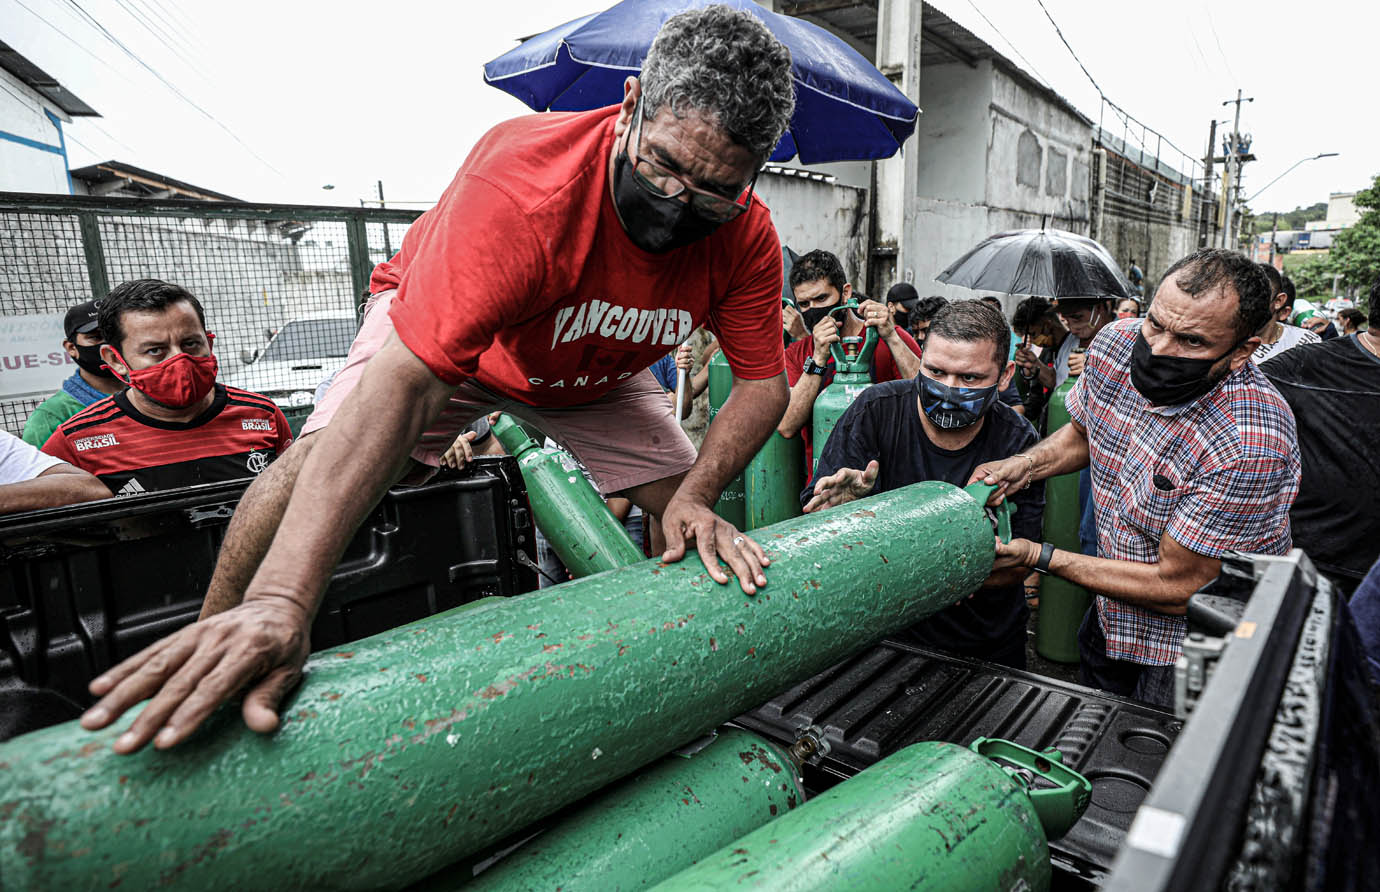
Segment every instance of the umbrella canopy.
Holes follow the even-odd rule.
[[[939,282],[980,290],[1055,298],[1101,298],[1116,299],[1135,296],[1116,262],[1101,244],[1084,236],[1061,230],[1030,229],[1004,232],[988,237],[937,276]]]
[[[512,94],[535,110],[588,110],[622,102],[625,77],[638,74],[648,49],[665,20],[684,10],[720,3],[751,12],[791,51],[797,103],[789,128],[770,157],[775,162],[798,157],[802,164],[891,157],[913,132],[919,108],[859,53],[825,30],[803,20],[773,13],[748,0],[625,0],[605,11],[581,17],[531,38],[483,66],[487,83]]]

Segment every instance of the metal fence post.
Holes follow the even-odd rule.
[[[363,295],[368,288],[372,270],[368,246],[367,226],[362,215],[351,213],[346,218],[346,226],[350,269],[354,288],[353,299],[357,314],[363,302]]]
[[[103,247],[99,230],[97,215],[93,213],[79,213],[78,217],[88,277],[90,283],[93,300],[100,300],[107,296],[110,289]]]

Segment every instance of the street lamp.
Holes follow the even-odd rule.
[[[1289,168],[1272,180],[1263,188],[1246,200],[1245,204],[1249,204],[1265,191],[1297,167],[1306,162],[1323,158],[1332,157],[1336,157],[1340,153],[1333,152],[1329,152],[1303,158],[1296,162]]]

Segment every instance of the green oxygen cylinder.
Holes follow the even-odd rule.
[[[501,414],[492,425],[492,431],[508,453],[517,459],[527,490],[535,521],[573,577],[578,578],[645,560],[644,556],[586,478],[571,456],[558,449],[543,448],[507,414]]]
[[[832,381],[817,397],[812,408],[812,452],[811,475],[817,467],[819,457],[838,420],[855,399],[871,384],[870,365],[878,338],[875,327],[866,327],[864,336],[844,337],[830,347],[836,365]],[[829,316],[836,316],[859,307],[856,300],[851,300],[832,309]],[[841,330],[844,322],[840,319],[839,324]]]
[[[735,583],[715,584],[695,555],[674,564],[648,560],[481,607],[441,615],[308,657],[301,683],[284,698],[280,728],[268,736],[247,729],[234,706],[217,711],[199,733],[172,750],[117,756],[109,747],[129,727],[126,719],[95,733],[69,721],[0,744],[0,884],[7,889],[187,889],[203,892],[252,888],[397,889],[432,875],[642,768],[877,640],[950,606],[978,588],[993,566],[996,539],[985,502],[992,487],[959,488],[929,480],[783,522],[758,533],[771,561],[768,586],[747,597]]]
[[[802,437],[786,438],[774,431],[763,446],[748,464],[743,475],[746,526],[741,529],[750,530],[769,525],[798,516],[801,512],[799,495],[804,485],[803,472],[804,457]]]
[[[532,890],[575,892],[609,892],[644,888],[671,876],[741,836],[794,809],[806,799],[796,765],[786,752],[751,732],[725,727],[709,738],[669,756],[645,770],[605,789],[472,880],[468,863],[436,875],[413,892]]]
[[[971,890],[1049,890],[1052,877],[1048,841],[1066,833],[1088,805],[1090,782],[1060,762],[1057,754],[1039,753],[1006,741],[979,739],[968,749],[951,743],[929,742],[913,744],[834,787],[789,814],[742,837],[655,887],[658,892],[689,892],[693,890],[751,889],[832,892],[836,890],[963,892]]]
[[[711,423],[730,395],[733,381],[732,371],[721,349],[714,353],[709,362],[708,386],[709,398],[709,418]],[[714,508],[714,512],[740,530],[746,529],[744,499],[744,476],[740,473],[727,483]]]
[[[1048,575],[1041,578],[1035,650],[1044,658],[1061,663],[1079,663],[1078,629],[1091,602],[1091,595],[1082,587],[1058,577]],[[1045,483],[1044,538],[1057,548],[1074,553],[1081,553],[1079,533],[1081,510],[1079,499],[1079,472],[1073,472],[1048,479]],[[1050,397],[1048,412],[1048,433],[1052,434],[1070,421],[1065,399],[1078,379],[1071,375]]]

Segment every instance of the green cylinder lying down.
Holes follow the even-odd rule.
[[[283,704],[281,728],[267,738],[246,730],[235,708],[221,710],[195,738],[169,751],[117,756],[109,748],[130,720],[91,734],[72,721],[0,744],[0,873],[7,888],[104,889],[119,879],[126,888],[240,889],[272,878],[274,888],[396,888],[425,877],[628,774],[894,631],[951,605],[977,588],[993,567],[993,528],[978,499],[944,482],[922,482],[755,531],[771,559],[766,587],[747,597],[735,583],[717,585],[694,556],[672,565],[649,560],[311,655],[301,684]]]
[[[713,354],[709,362],[708,384],[709,398],[709,418],[711,424],[730,395],[733,381],[732,371],[723,353],[721,349]],[[744,484],[744,475],[739,473],[726,485],[714,507],[714,512],[740,530],[745,529]]]
[[[979,739],[971,750],[949,743],[926,742],[911,745],[823,793],[803,807],[735,841],[654,888],[659,892],[735,889],[792,890],[836,890],[956,892],[975,890],[1048,890],[1051,880],[1048,840],[1064,834],[1087,806],[1089,782],[1054,759],[1007,742]],[[1039,775],[1057,786],[1032,791],[1024,778],[1012,774],[982,753],[997,755],[1027,776]]]
[[[506,890],[544,890],[568,892],[611,892],[648,887],[802,803],[806,797],[794,764],[787,754],[754,733],[725,727],[704,747],[688,755],[672,754],[646,770],[601,790],[594,798],[478,876],[450,876],[444,871],[414,892],[437,892],[463,888],[467,892],[502,892]]]
[[[804,485],[803,472],[803,442],[800,436],[786,438],[774,431],[763,446],[748,464],[743,474],[744,486],[745,526],[740,529],[752,530],[801,515],[800,493]]]
[[[537,526],[575,579],[644,560],[644,556],[569,455],[559,450],[543,448],[508,415],[502,414],[492,424],[492,430],[509,454],[517,458]]]
[[[1040,579],[1040,600],[1036,633],[1036,650],[1044,658],[1061,663],[1079,663],[1077,635],[1081,622],[1091,603],[1091,595],[1082,587],[1056,576],[1045,576]],[[1045,483],[1044,538],[1057,548],[1077,554],[1082,552],[1079,531],[1082,515],[1079,494],[1079,472],[1049,478]],[[1071,421],[1064,401],[1078,379],[1071,375],[1049,398],[1047,429],[1051,434]]]

